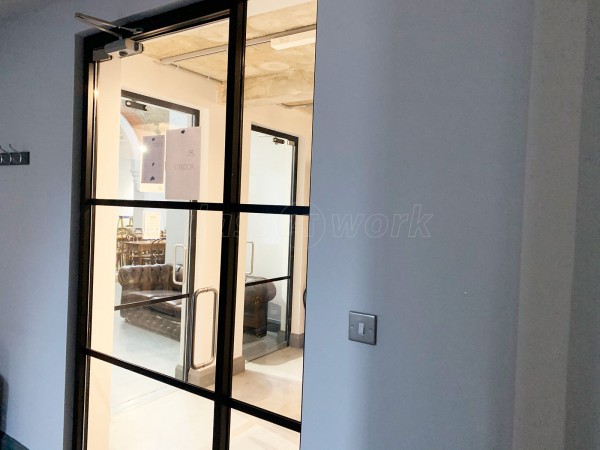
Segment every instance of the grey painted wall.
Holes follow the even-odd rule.
[[[309,250],[305,377],[302,448],[308,450],[332,449],[510,449],[512,438],[516,334],[524,171],[533,16],[532,1],[512,0],[480,2],[461,0],[382,0],[374,3],[350,0],[343,2],[322,1],[319,6],[314,138],[311,204],[321,210],[328,227],[320,241],[318,225]],[[410,214],[414,204],[422,204],[422,213],[434,214],[427,225],[431,238],[410,238],[406,223],[397,239],[388,234],[376,239],[359,230],[355,237],[338,236],[332,228],[333,214]],[[348,310],[374,313],[379,316],[379,343],[373,347],[347,341]]]
[[[18,148],[32,151],[31,166],[12,168],[2,167],[0,174],[0,284],[0,372],[6,380],[8,397],[6,427],[7,433],[31,449],[62,448],[65,389],[68,297],[69,293],[69,257],[71,222],[71,168],[72,146],[74,28],[63,8],[53,7],[23,20],[0,24],[0,61],[7,69],[0,71],[0,145],[11,143]]]
[[[567,403],[566,449],[600,449],[600,279],[599,275],[600,261],[600,240],[597,235],[600,222],[600,92],[600,2],[590,0],[589,5],[581,127],[579,161],[579,176],[575,244],[575,261],[573,281],[569,352]]]

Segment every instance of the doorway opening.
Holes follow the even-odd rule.
[[[294,343],[290,342],[292,331],[295,225],[289,216],[280,216],[277,221],[267,215],[253,214],[247,218],[246,237],[249,248],[247,255],[246,286],[270,281],[276,284],[275,296],[265,304],[245,310],[245,317],[243,354],[246,361],[252,361],[266,355],[290,346],[297,347],[298,333],[294,333]],[[248,193],[249,202],[256,204],[286,204],[295,205],[297,187],[298,145],[299,138],[252,124],[251,130]]]
[[[213,1],[209,0],[124,25],[143,32],[130,37],[143,45],[143,52],[127,57],[95,51],[115,38],[101,33],[84,38],[85,70],[84,164],[82,176],[80,301],[78,311],[77,396],[74,448],[89,449],[153,448],[208,449],[299,448],[307,259],[316,11],[316,0],[285,0]]]

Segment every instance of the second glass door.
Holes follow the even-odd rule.
[[[252,361],[289,345],[293,274],[294,268],[294,227],[290,215],[246,214],[241,216],[240,235],[245,233],[246,251],[246,262],[245,279],[246,287],[254,296],[244,308],[244,325],[243,352],[245,360]],[[248,187],[248,203],[270,205],[295,205],[298,138],[252,124],[250,141]]]

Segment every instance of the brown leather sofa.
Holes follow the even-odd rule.
[[[244,320],[243,324],[245,332],[252,333],[259,337],[265,336],[267,332],[267,324],[268,302],[274,298],[277,292],[275,284],[270,282],[250,286],[246,285],[245,289],[244,304]],[[265,278],[247,275],[244,281],[248,284],[264,280]]]
[[[151,265],[129,265],[120,267],[118,274],[118,281],[122,287],[121,304],[125,304],[158,298],[175,296],[181,293],[181,287],[172,281],[172,274],[173,268],[171,264],[155,264]],[[127,322],[170,337],[179,340],[181,328],[181,311],[182,299],[178,299],[119,311],[121,315]],[[244,331],[252,333],[259,337],[266,335],[268,303],[276,296],[276,286],[271,282],[246,286],[244,301]],[[260,277],[246,276],[246,284],[251,283],[265,279]],[[177,272],[176,279],[181,281],[181,275]],[[180,273],[180,267],[176,270]]]

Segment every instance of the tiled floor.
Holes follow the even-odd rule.
[[[212,448],[212,431],[213,409],[212,402],[188,393],[171,388],[163,390],[163,395],[123,410],[112,416],[110,428],[110,450],[158,450],[167,449],[188,450],[197,449],[208,450]],[[238,412],[232,414],[231,450],[297,450],[299,446],[299,434]]]
[[[295,419],[300,420],[301,407],[302,384],[303,353],[301,349],[286,348],[255,360],[246,364],[246,371],[233,377],[233,397],[254,405]]]
[[[111,400],[110,450],[131,449],[149,450],[170,448],[175,449],[210,449],[212,440],[213,402],[194,395],[184,392],[119,368],[113,368]],[[233,396],[238,399],[295,419],[300,419],[303,354],[302,350],[287,348],[246,363],[246,371],[234,377]],[[171,375],[178,360],[179,342],[116,320],[114,355],[157,371]],[[231,448],[242,450],[283,450],[299,448],[299,434],[235,411],[232,415]]]

